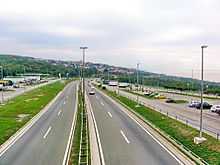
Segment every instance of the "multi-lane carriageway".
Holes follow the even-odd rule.
[[[99,134],[99,137],[102,149],[103,162],[107,165],[147,165],[145,164],[154,165],[169,165],[182,164],[182,162],[162,144],[156,139],[145,129],[131,118],[124,112],[113,102],[107,97],[96,90],[96,94],[92,96],[88,96],[93,112]],[[9,145],[3,150],[0,151],[0,165],[64,165],[67,157],[67,153],[71,131],[73,127],[77,105],[77,98],[76,94],[78,82],[71,82],[50,106],[40,116],[36,121]],[[87,86],[87,93],[89,89]]]

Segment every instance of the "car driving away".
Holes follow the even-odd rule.
[[[89,90],[89,95],[95,95],[95,93],[94,88],[91,88],[90,92]]]

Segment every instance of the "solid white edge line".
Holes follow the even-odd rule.
[[[50,132],[52,128],[51,125],[47,130],[43,137],[45,140],[46,138]]]
[[[43,116],[46,111],[47,113],[47,111],[53,103],[57,101],[58,97],[64,92],[68,85],[64,87],[64,89],[57,94],[54,99],[50,102],[37,114],[22,127],[13,135],[4,143],[0,146],[0,157],[12,146],[18,141],[16,140],[18,140],[33,126],[41,117],[42,116]]]
[[[120,130],[120,132],[123,137],[128,144],[130,144],[130,142],[122,130]]]
[[[159,141],[148,131],[137,121],[135,120],[137,119],[135,119],[129,115],[128,115],[131,119],[135,121],[142,129],[154,139],[157,143],[171,155],[174,159],[178,161],[178,163],[180,163],[182,165],[184,165],[184,163],[182,163],[183,162],[179,159],[169,150]]]
[[[101,105],[104,106],[104,104],[101,100]]]
[[[112,118],[112,114],[109,112],[108,111],[108,115]]]
[[[91,107],[91,112],[94,124],[97,137],[98,142],[99,146],[98,144],[100,152],[101,156],[100,154],[101,158],[101,161],[102,165],[106,165],[105,164],[104,156],[101,143],[99,133],[97,126],[96,119],[95,119],[92,107],[91,105],[90,109]]]
[[[164,151],[167,151],[179,164],[184,165],[184,163],[176,156],[168,149],[159,141],[148,131],[135,119],[125,112],[123,111],[120,107],[118,108],[122,110],[122,112],[123,112],[129,117],[137,124],[148,134],[154,139],[152,140],[154,140],[164,149],[166,150]],[[109,96],[104,94],[100,92],[98,93],[100,93],[105,96],[105,97],[109,99],[109,97]],[[124,106],[122,105],[115,100],[113,99],[114,101],[118,103],[119,105]],[[112,99],[112,98],[111,97],[110,101]],[[128,108],[123,107],[126,109]],[[115,103],[113,101],[111,102]]]
[[[74,115],[71,128],[69,136],[68,141],[64,155],[64,156],[63,160],[62,165],[67,165],[68,163],[68,158],[70,153],[69,152],[69,147],[70,149],[71,145],[70,146],[72,137],[74,131],[73,131],[75,128],[75,123],[74,125],[76,118],[76,114],[78,102],[78,86],[77,84],[76,91],[76,95],[75,110]]]
[[[182,165],[184,165],[184,162],[183,164],[181,160],[180,160],[169,150],[159,141],[148,131],[135,119],[126,113],[129,117],[137,123],[146,133],[150,135],[153,139],[154,140],[164,149],[176,160],[177,160],[178,163]]]
[[[59,116],[61,114],[61,110],[60,110],[57,115]]]

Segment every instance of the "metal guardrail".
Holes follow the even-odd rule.
[[[197,123],[190,119],[176,114],[174,113],[169,112],[164,110],[160,108],[158,108],[149,104],[147,104],[144,102],[139,101],[140,104],[150,108],[157,111],[158,112],[181,122],[194,128],[199,129],[199,123]],[[203,130],[204,130],[209,134],[214,137],[218,140],[220,140],[220,131],[219,131],[212,127],[208,126],[204,127],[203,126]],[[122,95],[125,97],[126,97],[131,100],[136,101],[137,101],[136,98],[127,96],[120,93]],[[143,97],[142,95],[141,97]]]
[[[172,140],[170,141],[174,141],[171,143],[176,143],[180,149],[184,152],[187,152],[200,161],[205,165],[209,165],[209,163],[204,160],[196,154],[193,152],[188,148],[178,141],[169,135],[168,135],[158,128],[154,126],[151,122],[147,121],[142,117],[134,111],[132,109],[132,113],[133,111],[135,115],[136,114],[141,120],[143,120],[149,124],[150,124],[151,127],[160,132],[160,134],[166,138]],[[121,104],[129,108],[130,110],[131,108],[126,105],[119,100],[117,99]],[[130,99],[129,97],[125,96],[127,98],[133,101],[136,101],[136,99]],[[146,106],[145,104],[144,106]]]
[[[79,156],[78,165],[89,165],[89,140],[88,136],[89,138],[88,131],[88,122],[87,115],[84,109],[81,114],[82,115],[81,122],[81,130],[80,147]]]

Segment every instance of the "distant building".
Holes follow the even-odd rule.
[[[27,73],[25,74],[21,74],[17,76],[8,76],[3,79],[4,80],[10,81],[14,83],[14,84],[26,81],[39,81],[41,80],[41,76],[44,76],[48,74],[33,73]]]
[[[118,86],[118,81],[109,81],[108,85],[111,86]]]
[[[129,87],[129,84],[127,83],[119,83],[118,87],[119,85],[119,88],[124,88]]]

